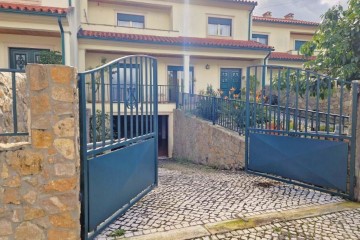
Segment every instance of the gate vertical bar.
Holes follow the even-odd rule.
[[[88,197],[88,176],[87,153],[86,155],[87,150],[86,119],[86,101],[85,82],[85,78],[83,74],[79,74],[80,79],[78,83],[79,91],[79,110],[80,132],[80,156],[81,180],[80,184],[81,190],[81,197],[80,195],[81,203],[81,239],[87,239],[88,237]],[[92,91],[96,91],[93,88]]]
[[[157,187],[158,183],[158,86],[157,88],[158,82],[158,77],[157,60],[153,60],[153,66],[152,66],[154,69],[153,73],[154,75],[153,83],[154,99],[153,104],[154,102],[154,118],[155,116],[154,122],[155,142],[155,184]]]
[[[249,158],[248,153],[249,149],[249,134],[250,108],[250,102],[249,104],[250,98],[250,67],[247,67],[247,71],[246,88],[246,114],[245,139],[245,169],[247,172],[248,168],[248,164]]]
[[[355,165],[356,143],[357,140],[356,137],[357,128],[356,130],[357,123],[358,107],[359,84],[358,82],[353,82],[352,85],[352,114],[351,127],[351,131],[350,160],[350,185],[349,194],[351,199],[354,199],[355,176]]]

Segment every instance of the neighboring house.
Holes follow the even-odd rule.
[[[253,40],[275,47],[269,58],[268,64],[275,65],[280,65],[294,67],[302,67],[303,63],[307,61],[308,59],[301,55],[299,51],[302,45],[308,41],[311,40],[315,32],[319,25],[319,23],[294,19],[294,14],[290,13],[281,18],[272,17],[271,12],[267,12],[260,16],[253,16],[252,29],[252,40]]]
[[[275,45],[275,51],[299,58],[296,52],[287,53],[302,44],[296,40],[306,41],[310,39],[316,28],[316,24],[290,19],[281,19],[285,22],[269,17],[251,17],[257,2],[246,0],[194,0],[190,1],[178,0],[65,0],[53,1],[49,0],[9,1],[0,0],[0,68],[16,68],[23,69],[27,63],[37,62],[40,50],[57,50],[62,52],[65,64],[78,67],[80,72],[100,65],[103,58],[109,61],[129,54],[145,54],[158,57],[158,78],[160,103],[159,108],[159,123],[161,146],[166,146],[160,152],[166,155],[172,156],[173,116],[174,100],[169,93],[174,91],[176,84],[183,92],[197,93],[209,84],[227,94],[233,86],[238,93],[244,86],[247,66],[264,64]],[[294,65],[298,66],[304,60],[288,62],[291,58],[277,58],[278,53],[272,53],[268,62],[272,64]],[[267,40],[262,38],[267,34]]]

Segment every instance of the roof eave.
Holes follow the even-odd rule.
[[[0,8],[0,12],[11,13],[19,14],[30,15],[42,16],[59,17],[66,17],[67,13],[58,13],[44,12],[32,11],[26,10],[22,10],[10,9]]]
[[[81,39],[101,40],[110,41],[124,42],[135,43],[156,44],[166,45],[173,46],[195,47],[212,48],[233,49],[244,50],[259,51],[263,51],[267,52],[272,50],[272,48],[268,48],[248,47],[243,47],[223,46],[220,45],[216,46],[209,45],[195,44],[187,44],[171,43],[159,41],[153,41],[137,40],[133,40],[121,39],[109,37],[86,36],[80,34],[78,34],[78,38]]]
[[[312,24],[308,23],[310,24],[304,23],[296,23],[282,22],[272,21],[257,19],[253,19],[254,22],[261,22],[273,24],[278,24],[293,25],[297,25],[306,26],[317,27],[320,25],[318,24]]]

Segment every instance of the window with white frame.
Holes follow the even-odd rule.
[[[118,13],[117,16],[117,25],[119,26],[128,27],[139,28],[143,28],[145,27],[144,22],[145,18],[141,15],[129,14],[122,13]]]
[[[252,34],[252,40],[260,43],[268,45],[268,35],[264,34]]]
[[[211,36],[226,36],[228,37],[232,35],[232,30],[231,32],[232,24],[232,19],[221,18],[209,17],[208,20],[208,35]]]

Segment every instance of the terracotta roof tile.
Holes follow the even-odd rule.
[[[257,16],[253,16],[253,21],[260,22],[267,22],[274,23],[289,24],[302,25],[317,26],[320,24],[316,22],[314,22],[301,20],[293,19],[278,18],[268,17]]]
[[[146,43],[163,44],[183,46],[190,46],[211,47],[241,49],[271,50],[273,47],[266,45],[254,41],[234,40],[224,39],[206,38],[184,37],[170,37],[149,35],[131,34],[123,33],[107,32],[80,30],[78,34],[79,38],[87,38],[109,40],[120,41],[124,41]]]
[[[7,10],[9,10],[21,12],[42,13],[59,15],[63,15],[67,13],[67,9],[65,8],[60,8],[43,6],[29,5],[20,4],[4,3],[0,3],[0,9]]]
[[[312,56],[314,57],[307,58],[303,55],[297,55],[281,52],[272,52],[269,58],[271,60],[277,60],[282,61],[280,60],[289,61],[304,61],[304,62],[309,60],[313,60],[317,57]]]

